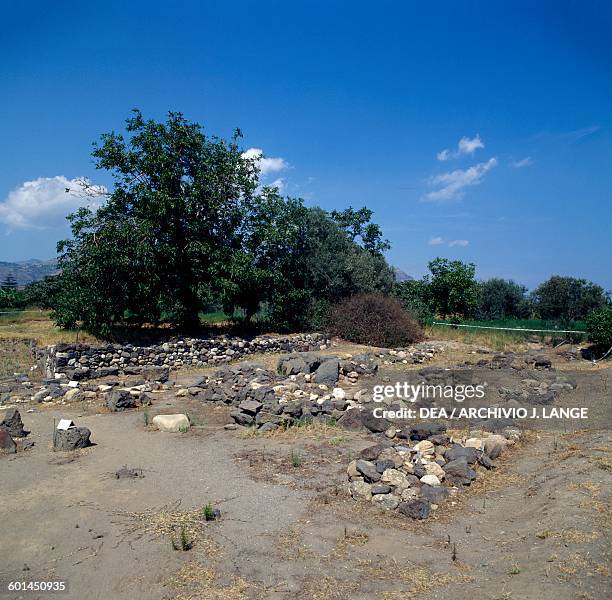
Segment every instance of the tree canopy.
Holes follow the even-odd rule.
[[[229,141],[205,135],[200,125],[187,121],[181,113],[169,113],[166,122],[147,121],[137,109],[126,122],[126,134],[104,133],[92,152],[97,168],[109,171],[115,184],[101,207],[96,211],[84,208],[69,216],[73,237],[58,244],[61,285],[54,301],[55,317],[60,326],[71,327],[78,323],[95,332],[106,333],[116,323],[131,321],[136,323],[168,321],[186,329],[198,325],[200,311],[209,304],[219,302],[229,314],[241,309],[248,320],[262,308],[274,323],[287,328],[308,326],[331,303],[351,294],[390,290],[394,277],[382,254],[388,247],[368,208],[329,213],[317,208],[307,208],[301,199],[282,198],[276,188],[260,188],[257,158],[247,158],[239,144],[239,130]]]

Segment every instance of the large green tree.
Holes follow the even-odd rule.
[[[305,206],[301,200],[281,197],[276,188],[259,188],[257,159],[245,158],[236,134],[229,142],[205,135],[199,125],[189,122],[179,113],[170,113],[165,123],[145,120],[138,110],[126,121],[126,135],[111,133],[103,135],[93,152],[97,167],[109,171],[114,181],[113,189],[97,211],[84,208],[70,216],[72,238],[59,243],[61,277],[54,299],[55,319],[61,326],[72,327],[79,323],[93,332],[108,333],[115,323],[130,321],[137,323],[169,321],[185,329],[199,324],[198,312],[212,304],[221,304],[229,314],[241,309],[248,320],[261,310],[275,327],[290,329],[316,326],[331,304],[352,294],[389,291],[394,279],[382,253],[388,247],[368,208],[331,213]]]
[[[499,278],[492,278],[480,284],[480,299],[477,313],[479,318],[484,319],[501,319],[509,317],[516,318],[528,318],[530,314],[530,304],[526,296],[527,288],[511,280],[507,280]]]
[[[532,298],[538,315],[544,319],[559,319],[566,323],[585,318],[590,312],[605,306],[607,300],[605,291],[601,286],[583,279],[559,276],[553,276],[533,291]]]
[[[455,316],[468,317],[473,316],[477,307],[479,294],[478,285],[475,279],[475,265],[457,260],[451,260],[439,257],[428,263],[428,267],[431,274],[430,279],[430,289],[432,301],[436,312],[443,316]]]
[[[169,113],[165,123],[145,119],[137,109],[126,122],[127,136],[115,133],[104,134],[93,150],[97,168],[109,171],[114,181],[114,187],[103,206],[95,212],[83,208],[71,217],[73,238],[58,244],[64,291],[58,299],[56,313],[58,322],[67,327],[80,320],[90,329],[101,331],[131,315],[138,320],[158,321],[163,317],[185,328],[197,324],[199,310],[209,297],[214,284],[229,268],[236,249],[240,247],[244,215],[251,210],[257,182],[257,166],[254,160],[245,159],[237,142],[239,132],[228,142],[215,137],[207,137],[198,124],[189,122],[179,113]]]

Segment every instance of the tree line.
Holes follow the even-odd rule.
[[[98,335],[108,335],[116,325],[170,323],[185,330],[199,326],[201,314],[220,309],[249,323],[255,318],[263,325],[280,331],[323,328],[333,308],[343,299],[365,294],[395,297],[422,322],[433,316],[488,319],[537,317],[569,321],[580,319],[609,301],[602,287],[580,279],[554,276],[529,295],[523,285],[497,278],[478,283],[474,264],[438,258],[429,263],[427,277],[398,283],[383,253],[390,248],[368,207],[329,212],[317,207],[306,207],[301,199],[281,196],[277,188],[261,186],[258,159],[244,155],[238,129],[229,140],[206,135],[200,125],[189,121],[180,113],[170,112],[164,123],[146,119],[136,109],[125,123],[125,133],[104,133],[91,152],[97,168],[109,172],[114,184],[97,211],[83,207],[69,217],[71,237],[58,243],[59,274],[17,290],[12,284],[1,288],[0,306],[32,304],[51,309],[57,325],[66,328],[82,327]],[[84,183],[82,193],[99,195],[101,190]]]
[[[554,275],[529,294],[526,287],[511,280],[492,278],[482,282],[475,279],[476,269],[475,264],[441,258],[437,258],[428,264],[429,274],[419,280],[410,280],[395,284],[395,292],[407,308],[423,322],[436,316],[465,319],[488,320],[533,318],[558,321],[565,325],[585,319],[591,312],[610,305],[610,296],[601,286],[583,279]]]

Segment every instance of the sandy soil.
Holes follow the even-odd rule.
[[[152,413],[188,411],[203,424],[182,435],[162,433],[145,428],[142,411],[102,415],[78,406],[48,408],[21,414],[36,446],[13,457],[0,457],[1,504],[0,580],[63,579],[70,584],[65,598],[152,600],[164,598],[393,599],[425,598],[454,599],[602,599],[610,596],[609,549],[611,460],[609,396],[606,371],[598,370],[599,380],[589,388],[587,370],[575,393],[562,395],[558,405],[588,401],[597,412],[601,430],[528,432],[522,444],[498,461],[499,467],[482,478],[453,505],[446,504],[425,524],[383,513],[347,498],[345,468],[351,457],[374,440],[370,435],[346,432],[338,428],[305,428],[267,437],[223,430],[226,412],[167,394],[156,395]],[[51,449],[53,418],[68,417],[91,429],[96,446],[74,453],[54,453]],[[142,477],[118,480],[114,473],[124,465],[140,469]],[[206,522],[201,509],[210,503],[222,511],[221,520]],[[490,374],[498,386],[525,376],[499,371]]]

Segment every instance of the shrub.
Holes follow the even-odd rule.
[[[331,310],[329,321],[330,333],[352,342],[381,347],[391,347],[404,346],[423,339],[423,332],[419,324],[402,306],[399,300],[395,298],[371,294],[364,294],[351,297],[342,301]]]
[[[612,347],[612,306],[606,306],[591,312],[586,319],[586,324],[589,340],[595,344],[603,346],[607,348]]]

